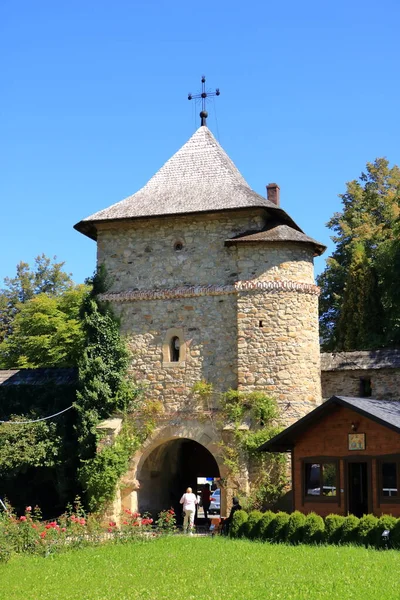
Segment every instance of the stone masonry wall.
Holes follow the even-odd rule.
[[[322,393],[323,399],[327,399],[334,395],[351,396],[360,397],[360,378],[371,378],[372,398],[391,400],[400,400],[400,369],[362,369],[358,370],[321,371]]]
[[[304,244],[294,243],[270,243],[266,244],[258,243],[238,243],[237,248],[237,264],[238,276],[240,280],[277,281],[293,281],[314,284],[314,278],[313,255],[310,247]]]
[[[255,210],[209,215],[196,215],[189,217],[137,220],[129,224],[100,225],[98,236],[98,264],[104,263],[113,282],[110,291],[117,292],[133,289],[137,290],[144,289],[171,288],[184,285],[196,285],[227,284],[235,282],[238,278],[236,255],[236,247],[224,247],[224,240],[246,231],[257,230],[264,224],[264,218]],[[176,243],[181,243],[183,247],[178,251],[174,250]]]
[[[224,391],[229,388],[237,386],[237,347],[236,298],[233,294],[224,296],[203,296],[192,298],[130,302],[115,305],[122,322],[122,333],[127,336],[133,353],[132,371],[136,378],[146,384],[146,395],[152,399],[162,400],[169,411],[177,410],[200,409],[193,401],[192,387],[195,382],[205,380],[213,383],[216,391]],[[164,366],[162,359],[162,347],[169,328],[183,328],[183,340],[186,345],[186,360],[182,363],[177,363]]]
[[[280,406],[283,423],[289,425],[320,404],[321,395],[320,376],[320,360],[318,338],[318,296],[309,293],[289,292],[279,292],[275,294],[241,294],[238,298],[238,380],[240,389],[266,391],[277,399]]]

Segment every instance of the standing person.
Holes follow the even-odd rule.
[[[212,495],[209,484],[208,484],[203,488],[201,496],[203,510],[205,519],[208,520],[208,512],[210,507],[211,499],[211,495]]]
[[[192,529],[193,530],[196,505],[198,502],[197,497],[192,492],[192,488],[188,487],[186,491],[182,496],[180,500],[180,504],[183,504],[184,517],[183,530],[184,533],[188,532],[190,536],[193,535]]]

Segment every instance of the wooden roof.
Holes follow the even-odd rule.
[[[328,400],[319,406],[305,416],[259,447],[259,450],[271,452],[287,452],[293,448],[299,436],[305,433],[309,427],[313,425],[333,411],[337,406],[344,406],[380,424],[400,433],[400,401],[388,401],[369,398],[361,398],[337,396],[333,396]]]

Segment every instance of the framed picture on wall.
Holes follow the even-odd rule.
[[[356,451],[365,450],[366,446],[366,444],[365,433],[351,433],[349,434],[348,435],[348,450],[352,451]]]

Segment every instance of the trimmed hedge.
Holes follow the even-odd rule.
[[[304,514],[298,511],[290,513],[268,511],[264,513],[255,510],[249,513],[243,510],[239,510],[234,514],[229,533],[231,538],[244,538],[272,543],[285,543],[296,545],[301,543],[312,544],[348,544],[379,548],[385,547],[382,537],[383,530],[390,530],[389,547],[400,549],[400,520],[390,515],[384,515],[379,518],[373,515],[365,515],[360,519],[352,515],[346,516],[331,514],[324,519],[315,513]]]

